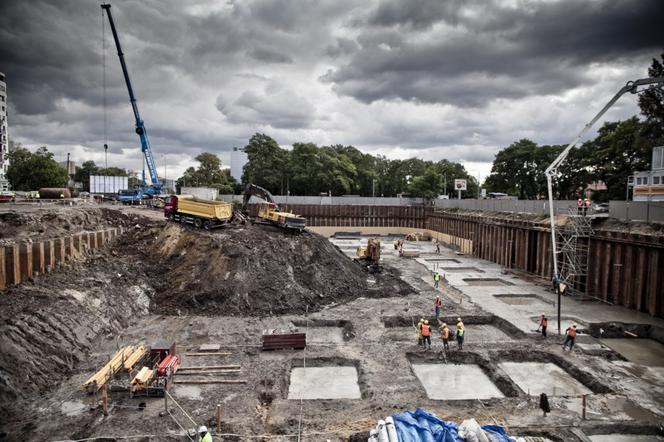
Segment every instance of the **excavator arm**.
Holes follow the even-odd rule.
[[[242,208],[242,212],[246,214],[247,210],[248,203],[252,196],[254,196],[274,205],[274,210],[279,212],[279,206],[275,202],[273,198],[271,193],[266,189],[260,186],[250,183],[246,185],[244,192]]]

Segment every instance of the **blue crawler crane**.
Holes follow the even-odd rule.
[[[144,122],[141,118],[139,112],[137,102],[129,76],[126,64],[116,29],[111,12],[111,4],[102,4],[101,7],[107,14],[120,61],[130,100],[135,118],[135,130],[139,137],[152,184],[147,186],[144,179],[140,190],[136,191],[121,191],[118,196],[119,201],[129,204],[139,202],[145,197],[153,197],[161,194],[162,188],[162,184],[158,178],[156,162],[153,156]]]

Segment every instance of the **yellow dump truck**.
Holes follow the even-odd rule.
[[[196,227],[208,230],[228,223],[233,217],[233,209],[232,204],[219,201],[204,200],[188,195],[171,195],[167,200],[164,206],[164,214],[170,221],[179,222],[183,224],[192,224]]]

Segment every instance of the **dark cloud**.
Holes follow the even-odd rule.
[[[447,103],[467,107],[481,106],[495,98],[517,98],[534,94],[553,94],[593,81],[584,74],[589,64],[629,60],[647,53],[656,54],[664,41],[664,3],[658,0],[578,2],[574,0],[563,0],[556,2],[522,2],[515,8],[502,6],[497,2],[439,2],[434,0],[402,1],[383,2],[369,15],[357,40],[362,46],[346,64],[329,71],[321,77],[322,81],[331,83],[337,93],[354,97],[363,102],[400,99],[434,103]]]
[[[294,61],[288,55],[284,54],[264,48],[258,48],[251,51],[249,55],[256,60],[268,63],[291,63]]]

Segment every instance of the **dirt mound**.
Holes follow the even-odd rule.
[[[409,292],[410,288],[398,279],[386,274],[378,276],[374,289],[368,286],[368,275],[355,263],[345,256],[324,237],[307,232],[297,235],[288,234],[271,227],[263,226],[229,227],[209,234],[169,223],[154,242],[154,253],[162,256],[161,270],[163,275],[151,310],[163,314],[189,313],[223,315],[266,315],[292,313],[303,314],[306,308],[315,311],[326,305],[343,302],[362,296],[388,296]]]
[[[78,232],[100,230],[108,227],[131,226],[139,222],[145,218],[118,210],[103,208],[63,207],[55,209],[48,208],[25,211],[12,211],[0,213],[0,244],[23,240],[36,237],[45,238],[57,237]]]

